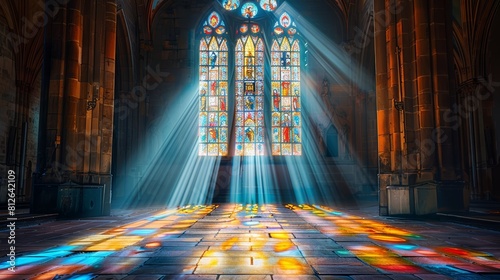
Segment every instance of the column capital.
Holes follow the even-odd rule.
[[[473,78],[470,79],[465,81],[459,84],[458,89],[457,91],[458,95],[468,95],[474,92],[480,84],[478,80],[479,79]]]
[[[30,93],[32,90],[33,89],[31,83],[25,82],[27,81],[17,79],[15,83],[16,85],[16,89],[17,87],[19,91],[22,92]]]

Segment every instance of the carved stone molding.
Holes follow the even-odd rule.
[[[472,78],[474,79],[470,79],[460,84],[457,91],[458,95],[462,95],[463,96],[473,94],[476,90],[479,85],[480,87],[480,84],[476,78]]]

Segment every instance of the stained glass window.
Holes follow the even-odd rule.
[[[253,18],[257,15],[258,11],[258,8],[256,4],[250,2],[246,2],[248,3],[243,4],[241,8],[241,15],[245,18]]]
[[[240,1],[238,0],[223,0],[221,3],[224,8],[229,11],[230,11],[234,10],[238,8],[240,4]]]
[[[218,13],[212,12],[209,16],[203,27],[203,35],[200,40],[199,57],[199,156],[226,156],[228,153],[228,91],[228,44],[225,35],[225,25]]]
[[[301,97],[300,74],[300,42],[296,36],[296,28],[290,17],[287,13],[283,13],[274,28],[274,36],[271,49],[271,95],[272,103],[271,108],[272,112],[271,121],[272,155],[302,155],[302,135]]]
[[[263,10],[268,11],[274,11],[277,7],[277,1],[275,0],[260,0],[260,5]]]
[[[265,46],[261,28],[256,22],[247,20],[236,29],[236,37],[231,42],[231,52],[225,23],[217,12],[212,12],[203,24],[201,31],[199,53],[199,156],[228,156],[229,137],[236,156],[257,156],[266,154],[265,136],[272,146],[268,149],[273,156],[302,156],[302,126],[301,103],[301,40],[295,24],[289,14],[283,13],[272,28],[270,64],[271,83],[264,84]],[[246,19],[255,19],[259,10],[263,14],[275,10],[278,4],[276,0],[245,1],[233,0],[218,0],[226,12],[235,13]],[[234,123],[229,124],[228,112],[234,109]],[[271,128],[265,126],[265,113],[270,119]],[[228,65],[229,58],[234,59],[234,67]],[[229,85],[229,76],[234,77],[234,84]],[[265,94],[269,100],[271,104],[264,104]],[[229,127],[235,127],[231,134],[234,138],[229,136]],[[264,87],[269,87],[266,93]]]
[[[241,35],[236,41],[235,54],[235,101],[236,105],[235,112],[235,155],[242,156],[261,155],[265,155],[264,142],[264,49],[265,48],[263,40],[260,34],[260,27],[256,24],[244,24],[239,28]]]

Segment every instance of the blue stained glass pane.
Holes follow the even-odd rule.
[[[274,11],[277,7],[277,1],[275,0],[260,0],[260,5],[263,10],[268,11]]]
[[[240,1],[238,0],[222,0],[221,3],[221,4],[226,10],[230,11],[234,10],[238,8],[240,4]]]
[[[258,11],[258,7],[253,3],[245,3],[242,7],[241,9],[241,13],[243,17],[248,18],[253,18],[257,15]]]

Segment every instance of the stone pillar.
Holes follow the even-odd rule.
[[[433,131],[435,127],[434,105],[433,98],[435,93],[433,86],[434,73],[432,71],[432,63],[429,33],[430,35],[429,24],[430,20],[428,12],[429,10],[429,1],[423,0],[417,0],[413,2],[414,12],[415,48],[414,64],[416,69],[416,87],[417,93],[418,131],[419,136],[417,144],[417,148],[419,153],[420,163],[418,167],[419,176],[418,180],[433,180],[435,172],[437,167],[435,159],[435,146],[432,139]]]
[[[45,161],[38,168],[38,173],[44,174],[38,183],[53,182],[63,183],[71,180],[71,176],[81,164],[81,158],[77,151],[78,116],[80,101],[80,66],[82,42],[82,33],[81,0],[67,2],[69,4],[60,6],[58,12],[48,27],[48,34],[45,48],[47,53],[45,57],[47,66],[43,70],[46,77],[44,83],[42,92],[47,92],[47,106],[45,122],[45,131],[40,136],[46,138],[39,141],[45,144],[44,151],[39,160]]]
[[[465,180],[470,186],[470,195],[471,199],[483,200],[491,199],[492,187],[492,166],[494,162],[495,149],[491,143],[495,143],[494,136],[488,132],[492,126],[492,113],[493,89],[488,86],[489,81],[481,77],[464,82],[460,86],[458,92],[460,102],[458,108],[460,109],[456,117],[460,119],[460,135],[462,143],[462,160],[464,168]]]
[[[105,40],[103,74],[103,93],[101,125],[102,129],[100,156],[101,154],[100,163],[101,183],[105,184],[105,201],[110,202],[105,204],[104,212],[108,214],[110,210],[112,180],[111,169],[112,157],[113,129],[114,105],[115,83],[116,35],[116,25],[117,5],[115,0],[106,0],[105,29],[104,36]]]
[[[83,135],[81,141],[84,155],[82,168],[78,171],[77,180],[85,184],[95,184],[104,186],[104,214],[109,214],[112,180],[111,170],[112,152],[112,139],[114,104],[115,61],[116,41],[116,19],[117,7],[114,0],[105,1],[90,1],[86,3],[86,15],[88,19],[83,22],[89,33],[84,37],[88,41],[85,45],[82,68],[86,73],[82,77],[82,90],[86,93],[81,95],[85,112],[81,114],[81,123]]]
[[[111,168],[114,95],[117,6],[115,0],[91,1],[71,0],[60,12],[51,25],[51,49],[49,92],[46,139],[47,147],[45,156],[48,161],[46,177],[42,178],[42,182],[61,183],[71,182],[83,185],[104,185],[104,214],[109,214],[111,191]]]
[[[64,78],[62,91],[63,99],[62,126],[60,131],[58,131],[61,141],[59,162],[63,164],[63,171],[65,171],[68,180],[73,179],[76,171],[81,170],[83,161],[81,151],[78,151],[80,145],[78,137],[81,132],[78,121],[78,116],[80,113],[81,93],[80,70],[82,43],[82,33],[83,29],[82,22],[82,0],[68,1],[66,21],[66,32],[64,66],[63,74]]]
[[[17,131],[16,136],[16,143],[14,151],[12,151],[15,161],[16,171],[18,182],[16,190],[18,199],[18,201],[27,201],[26,192],[31,186],[25,184],[26,170],[26,153],[27,148],[26,144],[28,136],[27,133],[28,120],[30,117],[30,95],[34,94],[32,85],[29,81],[33,73],[29,73],[30,71],[26,70],[23,74],[16,73],[20,79],[16,80],[16,109],[15,126]],[[22,65],[19,62],[17,66]]]
[[[63,181],[62,174],[64,170],[65,162],[62,151],[61,139],[63,131],[63,123],[64,117],[63,113],[65,76],[66,71],[65,66],[67,29],[70,27],[66,24],[67,14],[67,6],[61,6],[59,11],[56,15],[47,32],[49,33],[50,47],[45,48],[49,53],[45,55],[46,58],[50,57],[50,67],[44,67],[44,71],[49,72],[45,75],[50,77],[47,80],[47,91],[48,99],[47,104],[46,133],[41,134],[46,137],[45,142],[45,152],[42,159],[44,163],[39,165],[39,174],[46,174],[48,178],[42,178],[42,180],[51,181]]]
[[[432,85],[434,92],[433,96],[435,123],[436,128],[435,132],[432,136],[433,140],[436,144],[439,173],[438,180],[445,181],[452,181],[457,179],[457,175],[455,172],[455,162],[459,162],[458,151],[453,142],[453,132],[450,125],[445,119],[445,114],[451,109],[451,99],[449,87],[449,78],[450,70],[448,67],[449,55],[447,39],[448,39],[446,25],[446,1],[430,1],[429,6],[431,19],[430,28],[432,67],[433,76]]]
[[[378,139],[379,180],[379,215],[388,215],[388,207],[386,187],[390,184],[391,166],[391,147],[390,122],[389,120],[392,103],[389,98],[387,82],[387,61],[386,38],[386,28],[388,21],[387,16],[389,13],[385,7],[385,2],[381,1],[374,1],[374,40],[375,58],[376,80],[377,123]]]
[[[413,214],[439,208],[439,196],[449,201],[458,200],[457,205],[463,205],[463,184],[457,188],[449,186],[449,181],[456,182],[454,151],[457,147],[449,123],[444,121],[445,112],[450,111],[449,76],[448,62],[451,57],[448,44],[445,8],[445,2],[434,3],[424,0],[386,0],[384,4],[379,1],[374,2],[375,14],[375,53],[376,59],[379,156],[379,207],[381,215],[392,214],[390,199],[399,199],[400,191],[408,196],[404,201],[398,201],[393,205],[407,204],[403,214]],[[422,189],[422,195],[431,195],[431,197],[418,198],[422,201],[434,199],[435,205],[424,210],[417,197]],[[394,197],[387,191],[387,186],[395,186]],[[460,189],[456,197],[446,196],[456,189]],[[381,10],[385,11],[385,22],[380,21]],[[447,187],[441,188],[444,183]]]

